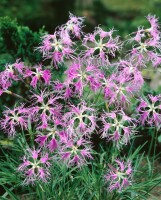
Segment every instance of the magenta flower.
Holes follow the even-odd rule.
[[[156,127],[160,127],[161,119],[161,97],[160,95],[156,96],[148,95],[148,99],[147,97],[144,101],[144,99],[141,99],[140,102],[139,107],[138,105],[137,110],[139,113],[140,120],[142,124],[143,125],[147,124],[146,123],[150,125],[150,126],[155,125]]]
[[[120,49],[121,45],[120,47],[119,36],[113,37],[113,34],[114,30],[111,30],[108,32],[103,31],[100,27],[97,27],[93,34],[88,34],[84,37],[83,44],[86,48],[84,55],[85,58],[89,58],[93,56],[95,56],[101,60],[103,64],[104,63],[109,63],[109,55],[111,55],[113,57],[115,57],[116,52]]]
[[[75,165],[76,165],[79,167],[86,164],[88,159],[92,159],[91,151],[92,153],[91,146],[91,141],[90,143],[89,138],[87,139],[83,138],[81,134],[82,133],[76,133],[75,131],[75,135],[73,137],[69,137],[69,135],[64,133],[64,134],[61,135],[61,139],[62,143],[59,149],[59,153],[61,157],[61,158],[65,163],[68,167]]]
[[[161,57],[160,53],[161,47],[160,38],[160,34],[158,20],[155,16],[148,15],[147,18],[150,23],[151,27],[147,29],[141,28],[139,27],[138,31],[137,31],[135,36],[130,40],[135,42],[132,50],[131,53],[131,58],[133,59],[137,66],[142,67],[144,66],[145,67],[147,63],[151,62],[153,67],[155,67],[161,64]]]
[[[42,45],[36,49],[40,50],[39,51],[43,53],[43,57],[48,59],[52,59],[53,63],[54,61],[55,66],[57,66],[57,64],[63,62],[65,57],[66,58],[68,59],[73,56],[72,55],[74,52],[73,48],[72,50],[73,43],[66,31],[60,31],[56,32],[52,35],[47,35],[43,36]]]
[[[61,27],[61,29],[65,30],[65,32],[66,30],[68,34],[71,34],[78,38],[82,37],[81,36],[82,30],[81,30],[83,26],[84,17],[78,17],[74,16],[71,12],[69,15],[69,19],[66,24]]]
[[[46,83],[44,84],[48,84],[50,83],[51,75],[50,70],[42,70],[42,66],[41,65],[38,65],[31,67],[31,69],[27,68],[25,71],[25,73],[24,77],[31,77],[31,87],[32,85],[35,89],[39,80],[42,80]]]
[[[144,83],[144,80],[142,74],[138,69],[136,65],[131,61],[121,60],[118,64],[118,68],[121,72],[121,77],[122,75],[123,74],[126,78],[128,80],[126,81],[131,83],[131,87],[133,88],[134,91],[140,90]],[[119,74],[118,75],[119,77]]]
[[[7,64],[4,71],[0,72],[0,95],[5,92],[9,92],[7,91],[10,86],[12,86],[13,81],[17,81],[21,79],[22,78],[25,67],[23,62],[20,62],[20,61],[18,58],[15,63],[11,64]]]
[[[55,92],[56,90],[56,93],[60,96],[65,97],[63,98],[68,99],[73,96],[75,96],[73,95],[77,93],[74,92],[74,90],[73,86],[69,79],[65,79],[67,80],[63,82],[63,83],[59,81],[54,81],[53,84],[53,88]]]
[[[45,153],[40,152],[40,148],[39,150],[35,150],[27,149],[26,152],[26,154],[23,159],[23,163],[18,167],[18,171],[21,172],[25,179],[23,182],[23,184],[33,184],[36,182],[41,181],[46,182],[50,175],[49,170],[50,164],[49,160],[51,159],[48,157],[48,153],[43,154]]]
[[[93,132],[96,126],[96,118],[94,114],[95,110],[93,108],[87,107],[85,103],[83,102],[82,102],[76,106],[74,105],[70,105],[69,110],[70,108],[70,111],[64,114],[63,118],[67,128],[68,133],[70,134],[74,134],[75,130],[86,133],[86,134],[91,133]]]
[[[1,72],[0,75],[0,97],[4,92],[8,92],[8,88],[12,85],[12,81],[10,81],[9,77],[5,76],[3,72]]]
[[[101,79],[104,77],[102,72],[95,66],[89,63],[88,61],[86,62],[82,60],[78,60],[80,61],[76,63],[72,63],[69,68],[66,72],[68,81],[74,86],[75,90],[75,92],[82,96],[84,89],[85,86],[89,85],[92,90],[94,91],[98,90],[101,86]]]
[[[61,131],[60,126],[62,126],[62,123],[58,120],[54,120],[52,124],[52,127],[48,127],[42,132],[39,131],[38,133],[39,133],[36,139],[34,140],[39,143],[41,147],[44,146],[50,150],[51,152],[55,151],[58,147],[60,142],[60,137]]]
[[[105,99],[107,99],[109,102],[109,104],[113,104],[120,105],[124,106],[128,104],[130,101],[129,99],[133,96],[134,93],[138,91],[138,87],[137,85],[133,85],[131,81],[130,83],[129,77],[124,74],[125,73],[120,73],[118,76],[116,72],[116,74],[112,74],[109,78],[103,80],[103,84]]]
[[[114,166],[113,166],[109,164],[109,168],[110,168],[105,176],[105,179],[109,184],[108,190],[111,192],[114,190],[118,190],[120,192],[126,188],[127,186],[131,185],[132,173],[131,162],[128,162],[124,163],[124,162],[119,160],[115,160],[115,162]]]
[[[61,111],[62,107],[61,105],[57,100],[61,98],[59,97],[57,97],[44,90],[43,92],[42,90],[40,95],[38,95],[34,94],[32,97],[33,103],[31,107],[30,107],[32,119],[38,123],[37,125],[37,129],[44,129],[48,128],[49,122],[50,122],[54,120],[59,119],[61,116]]]
[[[3,117],[0,121],[0,124],[1,128],[5,130],[6,134],[7,132],[9,136],[14,136],[16,132],[16,130],[17,128],[26,129],[27,127],[29,111],[29,109],[24,107],[23,103],[22,105],[21,105],[17,107],[16,107],[12,110],[8,108],[3,113],[4,119]]]
[[[119,110],[114,112],[108,113],[104,113],[101,118],[101,120],[103,123],[103,128],[101,131],[102,134],[102,138],[106,138],[109,140],[113,141],[117,148],[119,148],[123,145],[128,143],[132,136],[136,133],[135,129],[136,125],[135,124],[136,120],[133,119],[125,114],[122,110]]]

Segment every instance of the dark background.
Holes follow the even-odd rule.
[[[18,23],[28,26],[34,31],[36,31],[44,25],[45,25],[45,29],[51,33],[53,32],[55,27],[67,21],[69,11],[76,15],[83,16],[87,18],[86,22],[88,26],[86,29],[89,30],[93,29],[93,27],[99,24],[110,28],[115,27],[119,32],[123,36],[128,33],[132,30],[136,28],[137,25],[142,24],[144,25],[146,21],[145,16],[150,13],[155,14],[159,17],[161,17],[161,0],[0,0],[0,17],[9,16],[13,19],[17,18]]]

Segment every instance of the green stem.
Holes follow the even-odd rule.
[[[155,130],[155,135],[154,133],[155,138],[154,149],[153,154],[152,167],[153,169],[154,165],[155,157],[156,153],[157,139],[158,132],[156,128]]]
[[[21,96],[8,90],[7,90],[4,92],[13,96],[21,99],[27,102],[30,102]]]
[[[149,149],[148,154],[149,158],[152,150],[152,146],[154,142],[155,132],[153,135],[152,133],[152,138]]]
[[[94,103],[96,104],[102,91],[102,88],[101,88],[98,94]]]

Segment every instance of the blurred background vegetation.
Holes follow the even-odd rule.
[[[106,29],[114,27],[123,38],[130,33],[135,30],[138,25],[144,25],[147,23],[145,17],[150,13],[155,15],[161,18],[161,0],[20,0],[1,0],[0,3],[0,65],[2,65],[13,60],[17,58],[21,58],[30,62],[40,62],[40,55],[36,51],[33,55],[33,48],[39,45],[40,40],[40,36],[46,31],[50,33],[53,33],[56,26],[58,26],[66,22],[68,18],[69,11],[76,15],[86,17],[86,22],[85,32],[89,32],[93,30],[96,25],[100,24]]]

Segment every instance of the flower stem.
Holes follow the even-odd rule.
[[[7,90],[4,92],[13,96],[21,99],[27,102],[30,102],[21,96],[8,90]]]

